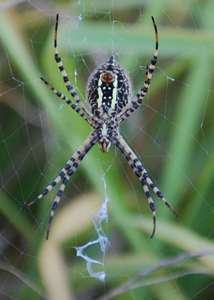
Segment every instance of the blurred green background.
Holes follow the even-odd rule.
[[[214,1],[168,1],[164,0],[150,1],[93,1],[5,1],[0,3],[0,175],[1,182],[0,199],[1,236],[0,243],[0,299],[101,299],[108,299],[108,292],[133,279],[138,273],[185,252],[190,254],[201,253],[207,254],[214,251],[213,184],[214,167],[213,106],[214,34]],[[44,240],[51,207],[57,188],[36,204],[28,208],[22,208],[23,204],[31,201],[50,183],[57,177],[61,169],[90,132],[90,126],[69,107],[54,95],[39,79],[41,75],[57,89],[68,96],[54,58],[53,39],[56,13],[60,14],[58,37],[58,48],[69,77],[80,97],[84,99],[87,79],[94,68],[114,54],[121,65],[129,74],[133,82],[133,94],[143,86],[146,67],[154,54],[155,36],[151,16],[155,17],[159,34],[159,55],[157,65],[149,91],[141,107],[121,126],[121,134],[142,161],[150,176],[179,215],[178,221],[162,202],[152,193],[157,213],[157,229],[153,240],[149,238],[152,232],[152,215],[141,185],[120,153],[113,145],[108,154],[103,154],[96,145],[86,157],[68,184],[54,218],[48,242]],[[198,258],[188,258],[156,271],[137,281],[138,286],[127,285],[128,292],[123,290],[111,299],[198,299],[213,299],[214,255],[203,255]],[[86,262],[81,258],[77,258],[75,248],[98,238],[92,219],[106,197],[110,199],[108,206],[109,221],[102,225],[110,243],[104,258],[98,246],[87,248],[87,255],[104,263],[104,267],[92,265],[95,272],[104,270],[106,274],[105,283],[90,277],[86,269]]]

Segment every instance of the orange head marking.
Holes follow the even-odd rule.
[[[102,82],[105,82],[110,83],[115,81],[115,74],[112,72],[109,71],[105,72],[101,74],[101,78]]]

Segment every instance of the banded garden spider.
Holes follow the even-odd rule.
[[[153,230],[151,238],[154,236],[156,227],[156,212],[154,203],[149,191],[149,186],[156,194],[178,218],[178,215],[166,200],[160,190],[154,184],[148,176],[147,172],[140,161],[119,133],[118,127],[140,106],[148,90],[154,69],[157,61],[158,53],[158,34],[156,24],[152,16],[153,25],[155,30],[156,42],[155,52],[150,64],[146,69],[146,76],[144,84],[132,101],[131,96],[131,84],[127,75],[112,55],[108,61],[96,69],[89,78],[87,86],[87,108],[77,94],[73,86],[71,85],[58,52],[57,43],[57,39],[58,21],[59,17],[57,13],[56,18],[54,44],[55,50],[55,58],[67,89],[70,94],[75,100],[77,105],[50,85],[46,80],[41,77],[41,79],[57,96],[63,100],[86,121],[93,129],[87,138],[74,154],[67,162],[65,166],[61,171],[59,175],[51,184],[46,187],[40,195],[26,206],[32,205],[52,190],[55,185],[62,181],[61,185],[52,206],[46,236],[46,240],[48,240],[51,224],[54,214],[67,183],[70,178],[75,172],[78,167],[85,156],[97,142],[102,152],[108,152],[112,142],[116,145],[123,155],[137,177],[139,178],[153,214]]]

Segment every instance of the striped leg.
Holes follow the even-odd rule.
[[[65,70],[60,56],[59,55],[58,49],[57,46],[57,36],[58,24],[59,16],[57,13],[56,17],[55,34],[54,42],[55,54],[55,59],[59,68],[60,71],[63,77],[64,82],[68,91],[71,95],[76,101],[77,103],[81,108],[89,117],[93,118],[93,115],[84,104],[79,97],[74,88],[70,83],[69,79]]]
[[[70,167],[64,177],[62,183],[56,196],[53,203],[51,211],[48,225],[47,230],[46,236],[46,240],[48,240],[50,229],[52,221],[55,211],[58,206],[60,199],[68,182],[70,178],[75,172],[77,168],[78,167],[85,156],[89,151],[96,143],[98,139],[93,137],[90,142],[89,144],[88,141],[85,145],[85,143],[80,147],[83,147],[84,150],[78,152],[78,157],[70,166]],[[93,136],[91,135],[87,138],[91,138]]]
[[[92,121],[82,112],[80,108],[64,95],[60,92],[59,92],[48,83],[44,78],[40,77],[41,80],[54,92],[57,96],[63,100],[69,105],[82,117],[92,126]]]
[[[75,172],[72,168],[72,170],[67,173],[69,174],[66,174],[62,181],[62,183],[56,196],[53,203],[51,210],[49,221],[46,234],[46,240],[48,240],[50,230],[52,221],[55,211],[58,206],[60,199],[68,181],[70,178],[70,176]]]
[[[113,143],[117,146],[128,162],[128,163],[137,177],[138,177],[143,187],[144,192],[146,195],[149,204],[153,214],[153,231],[151,237],[151,238],[154,236],[156,227],[156,214],[155,205],[149,191],[149,186],[155,193],[174,214],[178,217],[177,213],[174,210],[171,206],[166,200],[164,196],[161,192],[154,184],[148,176],[146,169],[145,169],[140,161],[119,133],[118,133],[111,137],[112,144]]]
[[[118,126],[120,126],[122,122],[130,116],[130,114],[134,112],[142,103],[142,101],[146,94],[148,90],[152,77],[157,61],[158,53],[158,34],[156,24],[154,19],[152,16],[152,19],[155,31],[156,39],[156,45],[154,55],[149,66],[147,66],[146,72],[146,76],[145,80],[144,85],[139,91],[135,97],[125,111],[121,111],[121,113],[117,115],[118,121]]]
[[[84,157],[89,151],[97,142],[98,138],[93,136],[93,131],[87,138],[85,141],[68,161],[65,167],[61,170],[60,174],[50,185],[46,187],[40,195],[34,200],[28,204],[24,206],[29,206],[33,204],[46,195],[52,190],[54,186],[62,180],[62,183],[60,187],[56,197],[53,204],[49,221],[46,239],[48,239],[49,232],[55,209],[57,208],[59,202],[66,185],[71,175],[73,175],[80,164]]]

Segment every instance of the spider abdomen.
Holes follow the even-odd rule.
[[[87,87],[87,100],[93,114],[98,117],[105,120],[116,116],[130,102],[131,96],[131,84],[128,76],[116,61],[112,55],[109,60],[100,67],[101,68],[96,69],[89,79]]]

